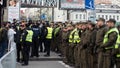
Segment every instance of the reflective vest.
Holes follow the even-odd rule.
[[[56,34],[59,32],[60,28],[61,27],[57,27],[56,29],[55,27],[54,37],[56,37]]]
[[[33,32],[32,30],[27,30],[28,33],[26,37],[26,41],[28,42],[32,42]]]
[[[76,29],[74,29],[70,34],[69,39],[69,43],[79,43],[80,42],[79,31]],[[73,34],[74,34],[74,35],[73,36]]]
[[[116,57],[119,58],[120,58],[120,54],[117,54]]]
[[[46,37],[46,39],[52,39],[52,36],[53,28],[49,27],[47,27],[48,33]]]
[[[115,45],[115,49],[119,49],[120,47],[120,34],[117,39],[117,41]],[[120,54],[117,54],[116,57],[119,58],[120,58]],[[119,53],[120,53],[120,52],[119,51]]]
[[[119,42],[118,38],[119,36],[119,32],[117,28],[113,28],[111,29],[106,33],[104,37],[103,44],[107,43],[109,38],[108,37],[109,34],[113,32],[117,32],[118,36],[116,42],[116,44],[110,47],[106,47],[105,49],[111,49],[115,48],[117,43]]]

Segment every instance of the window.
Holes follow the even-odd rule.
[[[106,15],[106,20],[108,20],[108,15]]]
[[[117,16],[117,20],[119,20],[119,16]]]
[[[83,18],[84,20],[86,17],[84,13]]]
[[[98,15],[98,18],[100,18],[100,15]]]
[[[104,18],[104,15],[102,15],[102,18]]]
[[[115,19],[115,15],[113,15],[113,19]]]
[[[78,14],[76,14],[76,19],[78,19]]]
[[[111,15],[109,15],[109,19],[111,19]]]
[[[82,19],[82,15],[80,13],[79,17],[80,21]]]

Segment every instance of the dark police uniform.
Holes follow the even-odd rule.
[[[21,42],[22,40],[22,50],[23,60],[23,64],[21,65],[28,65],[29,63],[28,64],[29,58],[29,53],[31,44],[32,45],[33,31],[29,29],[24,29],[21,37],[22,37]]]

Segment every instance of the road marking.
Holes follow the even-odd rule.
[[[65,63],[62,62],[64,61],[58,61],[58,63],[59,63],[67,68],[72,68],[74,67],[70,67],[70,66],[65,64]]]

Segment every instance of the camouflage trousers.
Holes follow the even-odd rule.
[[[112,62],[111,51],[107,50],[109,51],[104,52],[100,52],[98,55],[98,68],[114,68],[112,64]]]
[[[86,53],[87,53],[86,49],[80,49],[80,55],[79,53],[80,58],[79,56],[80,60],[79,59],[80,64],[80,68],[89,68],[87,65],[87,59],[85,58],[88,58]]]
[[[62,42],[60,49],[60,50],[63,55],[63,57],[66,57],[66,53],[67,47],[68,46],[67,42]]]
[[[120,68],[120,58],[116,58],[116,68]]]
[[[68,59],[69,63],[75,64],[73,63],[75,63],[74,56],[74,49],[76,45],[77,44],[70,43],[68,48],[68,52],[69,60]]]
[[[80,52],[80,46],[78,44],[76,47],[75,45],[74,52],[74,56],[75,64],[75,68],[79,68],[80,65],[78,64],[80,64],[79,61],[80,60],[79,56]]]
[[[94,63],[93,57],[94,58],[93,54],[89,51],[88,50],[87,48],[86,53],[86,61],[87,65],[85,65],[89,67],[87,68],[94,68],[93,62]]]

